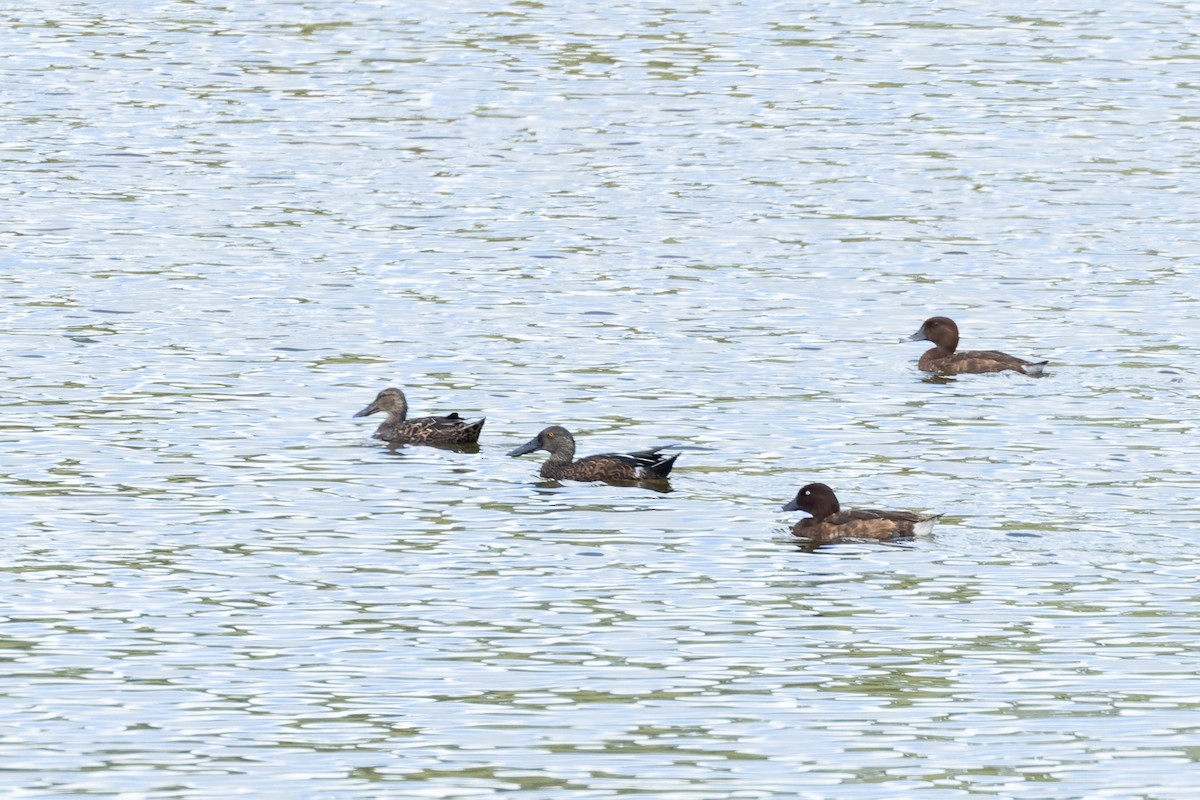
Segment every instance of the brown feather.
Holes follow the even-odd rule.
[[[387,416],[372,436],[393,445],[404,444],[463,445],[477,443],[485,418],[472,422],[464,419],[456,413],[442,416],[435,416],[407,419],[408,404],[403,391],[397,388],[388,388],[379,392],[373,402],[353,416],[368,416],[383,411]]]
[[[666,479],[678,454],[653,460],[646,463],[631,463],[623,456],[616,454],[606,454],[586,457],[567,463],[548,459],[540,469],[541,476],[550,479],[564,479],[584,481],[627,482]]]
[[[908,339],[913,341],[926,340],[933,342],[936,346],[924,352],[917,363],[920,370],[947,375],[992,373],[1010,370],[1029,375],[1040,375],[1047,361],[1033,362],[998,351],[958,351],[959,333],[956,323],[949,318],[940,316],[927,319],[919,330]]]
[[[551,455],[540,467],[539,473],[542,477],[554,480],[601,481],[615,483],[662,481],[667,478],[678,455],[665,456],[660,453],[662,447],[624,454],[620,453],[594,455],[574,460],[575,442],[571,433],[564,426],[549,426],[527,443],[511,451],[509,456],[518,456],[539,450],[546,450]]]
[[[945,375],[994,373],[1009,370],[1029,374],[1038,374],[1047,362],[1032,362],[997,351],[968,351],[946,354],[938,348],[933,348],[922,355],[918,363],[919,369],[930,372],[937,372]],[[1028,369],[1037,366],[1036,370]]]
[[[847,539],[873,539],[877,540],[907,538],[926,532],[940,515],[922,515],[905,511],[888,511],[872,509],[841,510],[839,501],[831,488],[821,483],[813,483],[802,487],[793,500],[784,506],[784,510],[809,512],[812,516],[793,525],[792,534],[821,544]]]
[[[827,542],[845,539],[871,539],[882,540],[914,537],[915,525],[937,517],[924,517],[908,512],[887,512],[863,509],[840,512],[826,517],[821,520],[809,519],[802,520],[793,527],[793,534],[800,537]]]
[[[474,422],[469,422],[454,414],[446,416],[417,418],[390,424],[385,421],[375,433],[373,437],[395,444],[405,443],[418,444],[472,444],[477,443],[485,420],[481,419]]]

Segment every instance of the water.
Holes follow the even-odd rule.
[[[1200,776],[1195,437],[1197,322],[1195,9],[1187,5],[967,7],[873,3],[442,7],[272,2],[228,7],[187,3],[5,7],[1,294],[4,304],[2,639],[7,675],[0,697],[0,769],[13,797],[484,797],[517,791],[531,798],[1190,797]],[[844,502],[944,513],[933,537],[913,543],[799,548],[779,507],[811,480],[833,484]],[[585,453],[684,442],[671,490],[540,482],[537,456],[503,456],[551,422],[570,426]],[[414,411],[488,416],[479,453],[378,447],[356,412],[387,384],[404,386]],[[896,343],[934,312],[956,317],[968,346],[1052,361],[1046,377],[986,376],[934,382],[913,369],[922,345]]]

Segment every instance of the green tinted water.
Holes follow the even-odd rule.
[[[5,376],[0,518],[4,524],[0,767],[21,796],[255,797],[673,797],[1190,797],[1198,777],[1197,471],[1194,455],[1197,290],[1194,20],[1184,7],[972,9],[891,4],[662,6],[516,3],[491,9],[284,4],[13,7],[4,10],[3,269]],[[778,507],[813,479],[833,484],[845,503],[944,512],[933,538],[902,546],[848,544],[805,553]],[[669,491],[539,482],[536,458],[503,455],[551,422],[570,426],[585,453],[686,442]],[[414,411],[487,415],[480,453],[379,449],[354,414],[384,385],[405,386]],[[922,346],[896,343],[934,312],[956,317],[967,345],[1052,360],[1048,375],[926,380],[913,368]]]

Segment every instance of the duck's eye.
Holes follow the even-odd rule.
[[[803,492],[804,496],[811,496],[811,491],[807,490],[806,490]]]

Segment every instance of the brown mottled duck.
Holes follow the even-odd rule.
[[[468,421],[454,412],[444,416],[433,416],[407,419],[408,404],[403,391],[397,388],[388,388],[379,392],[373,402],[353,416],[362,417],[382,412],[388,416],[379,426],[372,436],[392,444],[468,445],[477,442],[485,420]]]
[[[582,481],[601,481],[617,483],[643,481],[661,481],[667,478],[678,455],[661,455],[662,447],[622,454],[617,453],[594,455],[574,460],[576,445],[572,434],[564,427],[555,425],[546,428],[530,441],[507,454],[514,457],[540,450],[548,451],[550,456],[540,467],[540,476],[549,479],[564,479]]]

